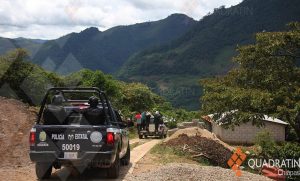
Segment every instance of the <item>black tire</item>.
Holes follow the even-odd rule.
[[[143,139],[143,135],[139,135],[139,139]]]
[[[128,145],[127,150],[125,156],[121,159],[122,165],[126,165],[125,166],[129,165],[130,161],[130,146],[128,142]]]
[[[116,156],[115,162],[113,164],[109,169],[108,167],[107,174],[108,178],[115,179],[117,179],[119,177],[120,171],[120,162],[119,153],[117,153]]]
[[[51,163],[41,162],[37,162],[36,165],[35,169],[36,171],[36,175],[39,180],[44,179],[46,179],[50,177],[52,172],[52,165]]]

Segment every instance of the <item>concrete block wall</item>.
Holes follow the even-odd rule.
[[[219,126],[214,123],[212,125],[212,132],[218,137],[225,142],[232,143],[252,144],[254,141],[256,134],[261,131],[266,130],[271,133],[275,141],[284,141],[285,139],[285,125],[269,122],[265,121],[265,127],[260,128],[254,125],[254,127],[250,122],[242,124],[234,129],[234,130],[229,129],[225,129],[220,126]]]

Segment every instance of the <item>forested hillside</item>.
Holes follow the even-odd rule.
[[[61,74],[66,74],[80,70],[82,68],[86,68],[94,70],[100,70],[106,73],[112,73],[119,69],[128,58],[131,55],[143,49],[166,43],[179,37],[188,31],[194,25],[196,21],[182,14],[174,14],[164,19],[159,21],[142,23],[133,25],[115,27],[102,32],[95,28],[89,28],[79,33],[72,33],[58,39],[46,42],[39,50],[33,58],[33,62],[36,64],[41,65],[48,70],[55,71]]]
[[[4,54],[9,51],[11,51],[17,48],[23,48],[27,50],[32,54],[30,55],[34,55],[39,49],[46,41],[46,40],[33,39],[17,38],[16,39],[4,38],[0,37],[0,54]]]
[[[97,87],[106,92],[116,109],[121,110],[124,116],[132,116],[138,111],[142,111],[146,110],[153,111],[159,110],[166,116],[172,117],[179,121],[190,117],[194,118],[195,114],[179,109],[175,109],[163,98],[152,92],[148,86],[140,83],[126,83],[115,79],[110,75],[105,74],[98,70],[94,71],[87,69],[83,69],[77,72],[75,72],[67,76],[62,76],[53,72],[47,71],[37,65],[30,63],[29,57],[26,51],[22,49],[18,49],[0,57],[0,96],[17,99],[34,106],[39,106],[44,95],[48,88],[53,87],[72,87],[76,86],[81,87]]]
[[[160,93],[173,103],[176,107],[184,107],[190,109],[199,109],[199,98],[201,94],[201,90],[198,86],[198,80],[201,78],[224,74],[234,66],[230,59],[236,54],[236,46],[251,43],[255,40],[255,33],[266,31],[277,31],[285,29],[288,22],[300,20],[300,1],[296,0],[267,0],[263,1],[257,0],[246,0],[238,5],[228,8],[222,7],[215,9],[213,13],[206,16],[196,24],[194,28],[179,39],[167,45],[145,50],[131,57],[122,68],[119,73],[119,77],[124,80],[131,81],[140,81],[146,83],[150,86],[158,93]]]

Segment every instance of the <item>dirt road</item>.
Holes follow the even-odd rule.
[[[140,139],[138,138],[134,138],[136,139],[132,139],[128,142],[131,144],[134,144],[140,142]]]
[[[147,152],[157,144],[162,141],[160,140],[152,140],[150,141],[145,143],[141,145],[136,147],[132,150],[131,157],[131,167],[128,172],[128,174],[132,174],[135,166],[138,161],[145,156]]]
[[[31,108],[25,105],[21,102],[16,100],[4,98],[0,97],[0,161],[0,167],[4,167],[13,165],[16,166],[23,166],[27,165],[30,161],[28,156],[29,142],[28,140],[29,136],[29,132],[35,120],[35,114]]]
[[[31,163],[28,156],[28,134],[36,116],[33,109],[16,100],[1,98],[0,96],[0,180],[11,181],[32,181],[36,180],[34,164]],[[162,167],[155,162],[155,159],[146,159],[148,166],[142,169],[137,166],[137,162],[142,168],[144,164],[142,159],[150,149],[162,140],[152,139],[141,140],[135,139],[130,141],[133,144],[138,143],[138,146],[132,149],[131,154],[131,163],[127,166],[122,166],[120,180],[127,180],[125,181],[137,180],[200,180],[204,179],[209,180],[232,180],[234,173],[231,170],[218,167],[205,167],[194,164],[186,165],[182,165],[178,163],[173,164]],[[74,169],[68,168],[64,168],[59,170],[54,170],[50,180],[58,181],[65,180],[77,181],[82,180],[91,180],[95,181],[100,180],[105,180],[106,176],[106,172],[99,169],[94,169],[84,170],[80,168]],[[248,173],[243,173],[243,177],[239,180],[266,180],[267,178],[261,176]],[[228,177],[230,174],[232,177]]]
[[[28,139],[29,137],[29,132],[36,118],[36,110],[17,100],[0,97],[0,169],[0,180],[15,181],[20,181],[37,180],[35,174],[35,165],[30,162],[28,153],[29,149]],[[132,172],[134,166],[153,146],[159,142],[159,140],[144,140],[134,139],[129,142],[132,144],[137,143],[141,144],[133,149],[131,152],[132,159],[130,165],[125,167],[121,167],[121,179],[124,179],[128,172]],[[105,172],[99,172],[99,169],[89,170],[85,171],[85,173],[80,174],[72,169],[66,168],[59,170],[54,170],[52,177],[55,180],[65,180],[69,176],[75,180],[82,180],[83,177],[86,180],[96,180],[105,178]],[[79,172],[84,170],[78,168]]]
[[[100,171],[97,169],[92,169],[86,170],[80,173],[80,168],[78,168],[79,171],[69,168],[63,168],[62,170],[54,170],[50,180],[55,180],[59,181],[68,179],[69,180],[91,180],[96,181],[105,179],[106,175],[104,170]],[[34,164],[30,163],[29,165],[25,166],[0,168],[0,180],[15,181],[20,181],[37,180],[35,174]],[[145,143],[134,148],[131,152],[131,163],[127,166],[121,166],[121,175],[119,180],[123,180],[127,177],[132,173],[137,162],[154,146],[162,140],[150,140]]]

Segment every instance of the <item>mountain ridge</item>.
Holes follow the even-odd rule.
[[[92,27],[78,33],[72,33],[56,40],[49,41],[44,44],[43,45],[33,58],[33,62],[41,66],[49,58],[58,68],[65,61],[70,54],[75,57],[76,61],[82,68],[86,68],[94,70],[98,69],[106,73],[113,73],[119,69],[127,59],[131,55],[146,48],[163,44],[177,38],[183,34],[197,22],[185,15],[177,15],[173,16],[170,16],[162,20],[123,26],[117,26],[102,32],[97,29]],[[58,72],[62,74],[67,74],[72,72]],[[49,69],[47,66],[43,68]]]
[[[279,0],[268,0],[264,1],[254,0],[245,0],[239,4],[228,8],[223,7],[215,8],[213,13],[204,17],[190,30],[178,39],[168,44],[161,46],[144,50],[130,57],[117,74],[120,79],[128,81],[137,81],[146,83],[159,93],[165,89],[176,90],[183,88],[197,93],[184,94],[179,91],[174,91],[175,93],[165,96],[176,106],[191,109],[200,109],[199,98],[201,94],[201,90],[198,84],[198,79],[224,74],[234,66],[231,60],[233,56],[237,54],[236,49],[237,45],[242,45],[254,43],[255,33],[263,31],[279,31],[285,29],[288,22],[300,20],[300,2],[296,0],[283,1]]]
[[[4,43],[0,43],[0,55],[14,48],[24,48],[30,51],[32,62],[39,65],[48,70],[57,72],[61,74],[68,74],[78,70],[76,69],[86,68],[93,70],[98,69],[106,73],[113,73],[119,69],[127,59],[131,55],[146,48],[163,44],[175,39],[182,35],[196,23],[195,20],[183,14],[173,14],[163,19],[129,25],[122,25],[113,27],[104,31],[99,31],[99,29],[95,27],[87,28],[78,33],[71,33],[56,39],[43,42],[23,39],[32,43],[24,46],[15,43],[17,39],[2,38]],[[73,69],[69,68],[61,69],[61,65],[66,66],[70,61],[70,57],[72,57],[72,61],[74,61],[78,68]],[[11,46],[5,46],[2,44],[10,44]]]

